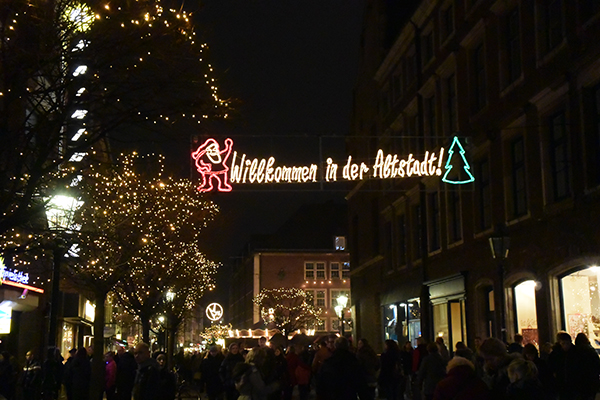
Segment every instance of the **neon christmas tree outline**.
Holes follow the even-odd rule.
[[[447,161],[445,166],[446,172],[443,176],[442,181],[449,184],[464,184],[473,182],[475,179],[470,171],[470,165],[465,157],[465,151],[460,142],[457,136],[455,136],[451,145],[448,151],[448,156]],[[461,156],[464,163],[464,170],[469,178],[465,180],[455,181],[448,179],[448,176],[453,167],[451,163],[454,153],[454,149],[456,145],[459,147],[459,153]]]

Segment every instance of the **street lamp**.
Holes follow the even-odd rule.
[[[503,342],[507,343],[505,297],[504,279],[505,275],[505,261],[508,256],[510,245],[510,237],[503,235],[501,230],[497,230],[497,234],[489,238],[489,243],[493,258],[498,260],[498,274],[500,281],[500,313],[501,317],[500,326],[501,326],[500,335]]]
[[[47,201],[46,213],[49,230],[55,234],[53,253],[52,288],[51,293],[51,306],[49,320],[48,346],[56,346],[56,342],[58,319],[58,309],[60,297],[59,289],[60,277],[60,266],[65,250],[66,245],[61,241],[60,234],[72,232],[76,227],[73,223],[74,212],[84,203],[70,196],[62,195],[55,195]]]
[[[175,297],[175,293],[169,289],[165,294],[165,298],[167,307],[166,314],[166,344],[165,342],[167,353],[167,366],[170,370],[173,366],[173,356],[174,338],[174,334],[175,333],[171,332],[172,328],[173,310],[172,311],[173,303]]]
[[[348,298],[346,295],[342,294],[337,297],[337,304],[338,304],[335,308],[336,312],[340,316],[341,330],[341,336],[343,337],[345,333],[344,330],[344,313],[348,302]]]

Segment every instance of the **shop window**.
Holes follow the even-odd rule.
[[[496,328],[495,323],[495,302],[494,298],[495,294],[492,287],[484,288],[485,298],[485,314],[487,333],[487,337],[494,337]]]
[[[421,312],[420,305],[418,300],[409,300],[407,304],[408,310],[408,337],[414,348],[417,344],[415,340],[422,335],[421,328]]]
[[[454,349],[457,342],[461,341],[466,342],[464,334],[466,332],[465,309],[464,300],[455,300],[445,303],[438,304],[433,306],[433,325],[435,337],[442,337],[445,343],[449,349]]]
[[[528,280],[519,284],[514,287],[514,294],[516,314],[517,331],[523,335],[524,340],[524,344],[531,343],[538,345],[539,341],[538,332],[536,306],[535,294],[536,282],[532,280]]]
[[[565,330],[574,338],[578,333],[582,332],[586,334],[594,348],[600,349],[600,300],[599,285],[600,267],[594,266],[573,273],[563,277],[560,281],[561,285],[562,303]]]
[[[384,330],[384,334],[385,340],[398,340],[397,328],[398,322],[398,305],[394,304],[383,306]]]

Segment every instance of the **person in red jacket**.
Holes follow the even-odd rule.
[[[488,387],[483,381],[475,372],[475,368],[473,363],[465,358],[456,356],[450,360],[446,369],[448,375],[436,385],[432,400],[471,400],[475,399],[482,400],[486,400],[491,399]]]

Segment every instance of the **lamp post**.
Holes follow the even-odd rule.
[[[343,294],[337,297],[337,304],[338,304],[335,308],[335,309],[337,313],[339,309],[339,311],[338,315],[340,316],[341,330],[341,336],[343,337],[345,333],[344,330],[344,317],[345,309],[347,305],[348,301],[348,297]]]
[[[173,356],[174,338],[174,334],[175,333],[171,332],[173,324],[172,325],[173,313],[172,308],[175,297],[175,293],[169,289],[165,294],[165,298],[167,306],[166,319],[166,342],[165,344],[167,352],[167,366],[170,370],[173,366]]]
[[[510,246],[510,238],[499,231],[496,235],[489,237],[489,243],[493,258],[498,260],[498,274],[500,282],[500,305],[499,303],[500,311],[500,332],[501,340],[506,343],[507,341],[506,323],[505,292],[504,284],[505,270],[505,260],[507,259]]]
[[[54,241],[51,298],[51,304],[49,320],[48,346],[56,346],[58,317],[60,294],[59,290],[60,278],[60,267],[63,256],[66,250],[66,245],[60,236],[63,234],[71,232],[76,228],[73,223],[74,212],[84,203],[70,196],[62,195],[55,195],[47,201],[46,213],[49,230],[55,234]]]

